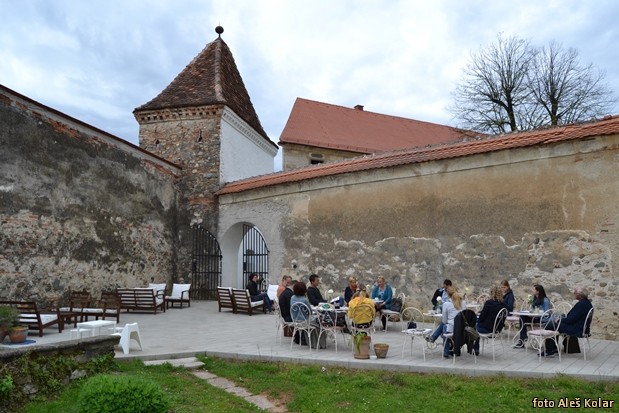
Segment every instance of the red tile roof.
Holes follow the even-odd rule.
[[[347,161],[308,167],[291,171],[275,173],[233,182],[226,184],[218,193],[219,195],[237,193],[254,189],[297,182],[341,174],[363,171],[465,156],[517,148],[551,144],[557,142],[607,135],[619,134],[619,115],[607,117],[599,121],[563,126],[550,129],[529,131],[497,136],[481,140],[453,144],[441,145],[428,148],[417,148],[362,157]]]
[[[447,126],[366,111],[362,109],[355,109],[299,98],[295,102],[288,120],[280,137],[279,145],[289,143],[370,154],[416,147],[461,141],[464,136],[470,136],[474,133]]]
[[[134,110],[134,114],[141,111],[223,104],[229,107],[254,129],[274,146],[277,146],[268,137],[263,129],[241,77],[231,52],[226,43],[219,37],[206,46],[160,94],[150,101]]]

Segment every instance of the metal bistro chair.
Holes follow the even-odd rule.
[[[507,308],[502,308],[497,314],[494,321],[493,328],[493,332],[489,333],[480,333],[480,340],[482,344],[482,353],[484,348],[486,340],[492,343],[493,363],[495,360],[495,343],[498,338],[501,343],[504,352],[505,350],[503,341],[500,336],[503,327],[507,316]]]
[[[410,339],[410,343],[411,357],[413,353],[414,338],[418,337],[421,344],[424,361],[426,361],[425,349],[427,344],[425,337],[431,333],[432,329],[428,328],[424,328],[424,318],[423,313],[418,309],[413,307],[409,307],[402,310],[401,327],[404,337],[402,347],[402,358],[404,358],[404,353],[407,341]],[[409,330],[408,325],[411,322],[416,323],[417,327]]]
[[[349,328],[352,334],[353,339],[357,333],[365,333],[371,337],[371,333],[374,329],[374,325],[373,325],[376,313],[375,306],[371,304],[362,303],[357,305],[353,308],[351,312],[351,316],[349,320],[350,324]],[[359,320],[359,317],[364,315],[370,315],[370,321],[365,323],[359,323],[354,320]],[[353,354],[355,350],[354,346],[352,346]]]
[[[538,351],[539,362],[541,362],[542,354],[544,348],[544,344],[547,339],[554,340],[558,354],[559,360],[561,363],[561,353],[558,341],[560,334],[558,330],[561,322],[561,318],[557,317],[555,322],[554,329],[546,329],[545,325],[551,320],[552,314],[552,310],[548,310],[542,314],[539,320],[539,325],[536,320],[534,327],[539,326],[539,328],[528,331],[528,340],[532,347],[533,348]],[[525,350],[526,352],[526,345]]]
[[[324,308],[327,306],[323,304],[323,307],[318,310],[318,315],[320,323],[320,332],[318,336],[318,343],[320,343],[320,339],[323,334],[327,337],[332,337],[335,343],[335,350],[337,354],[337,336],[339,331],[346,340],[346,335],[344,332],[347,326],[337,326],[337,313],[333,305],[329,304],[328,303],[328,308]]]
[[[273,306],[276,313],[275,321],[276,323],[276,342],[279,338],[279,344],[281,344],[282,338],[284,334],[283,330],[286,328],[294,328],[294,322],[289,322],[284,319],[281,314],[281,310],[278,301],[278,305]],[[280,335],[280,328],[283,331]]]
[[[386,332],[388,328],[388,323],[390,322],[399,323],[402,318],[401,311],[397,311],[391,310],[383,309],[379,311],[381,317],[386,317],[385,329],[382,331]],[[401,300],[402,304],[401,310],[405,309],[404,308],[406,298],[404,293],[399,293],[397,298]]]
[[[307,336],[307,344],[311,353],[311,337],[312,331],[319,329],[319,326],[313,325],[311,322],[312,316],[312,312],[309,306],[301,302],[295,302],[291,307],[291,314],[293,321],[293,332],[291,340],[291,349],[294,342],[294,338],[298,331],[299,334],[299,346],[302,342],[302,339],[304,332]],[[317,340],[317,348],[319,342]]]

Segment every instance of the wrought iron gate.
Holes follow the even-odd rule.
[[[260,275],[262,280],[260,287],[262,291],[266,291],[268,284],[268,255],[269,251],[262,235],[255,227],[244,224],[243,229],[243,286],[247,285],[249,273],[256,273]]]
[[[193,235],[192,277],[192,299],[201,300],[216,299],[216,287],[221,284],[222,261],[222,256],[219,244],[214,236],[205,228],[199,224],[194,226]]]

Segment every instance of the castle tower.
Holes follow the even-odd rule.
[[[181,236],[180,250],[187,247],[188,251],[179,251],[179,266],[183,261],[182,255],[191,254],[191,234],[187,232],[192,225],[200,223],[212,233],[217,234],[218,205],[215,193],[224,183],[262,174],[273,172],[277,145],[270,140],[263,129],[228,46],[222,39],[223,28],[217,26],[218,37],[206,46],[160,94],[150,101],[134,110],[134,115],[140,126],[139,135],[140,147],[183,167],[183,173],[179,180],[179,188],[181,195],[179,202],[179,232]],[[185,269],[179,268],[181,274]]]

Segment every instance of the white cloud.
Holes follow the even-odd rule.
[[[137,144],[138,125],[132,114],[133,109],[155,97],[216,35],[214,29],[219,23],[226,29],[222,37],[231,49],[264,129],[274,142],[278,141],[295,99],[301,97],[346,106],[365,105],[366,110],[439,123],[452,124],[447,108],[451,101],[451,94],[471,51],[495,42],[498,32],[527,38],[540,46],[554,39],[579,50],[583,63],[591,62],[607,73],[607,84],[616,89],[619,82],[619,30],[616,22],[619,17],[619,1],[601,0],[592,5],[578,0],[549,1],[525,0],[510,3],[487,0],[438,0],[431,2],[360,0],[314,0],[310,2],[299,0],[179,0],[172,2],[161,0],[111,0],[93,3],[76,0],[57,0],[53,2],[0,0],[0,14],[6,17],[0,27],[0,83],[45,104]]]

